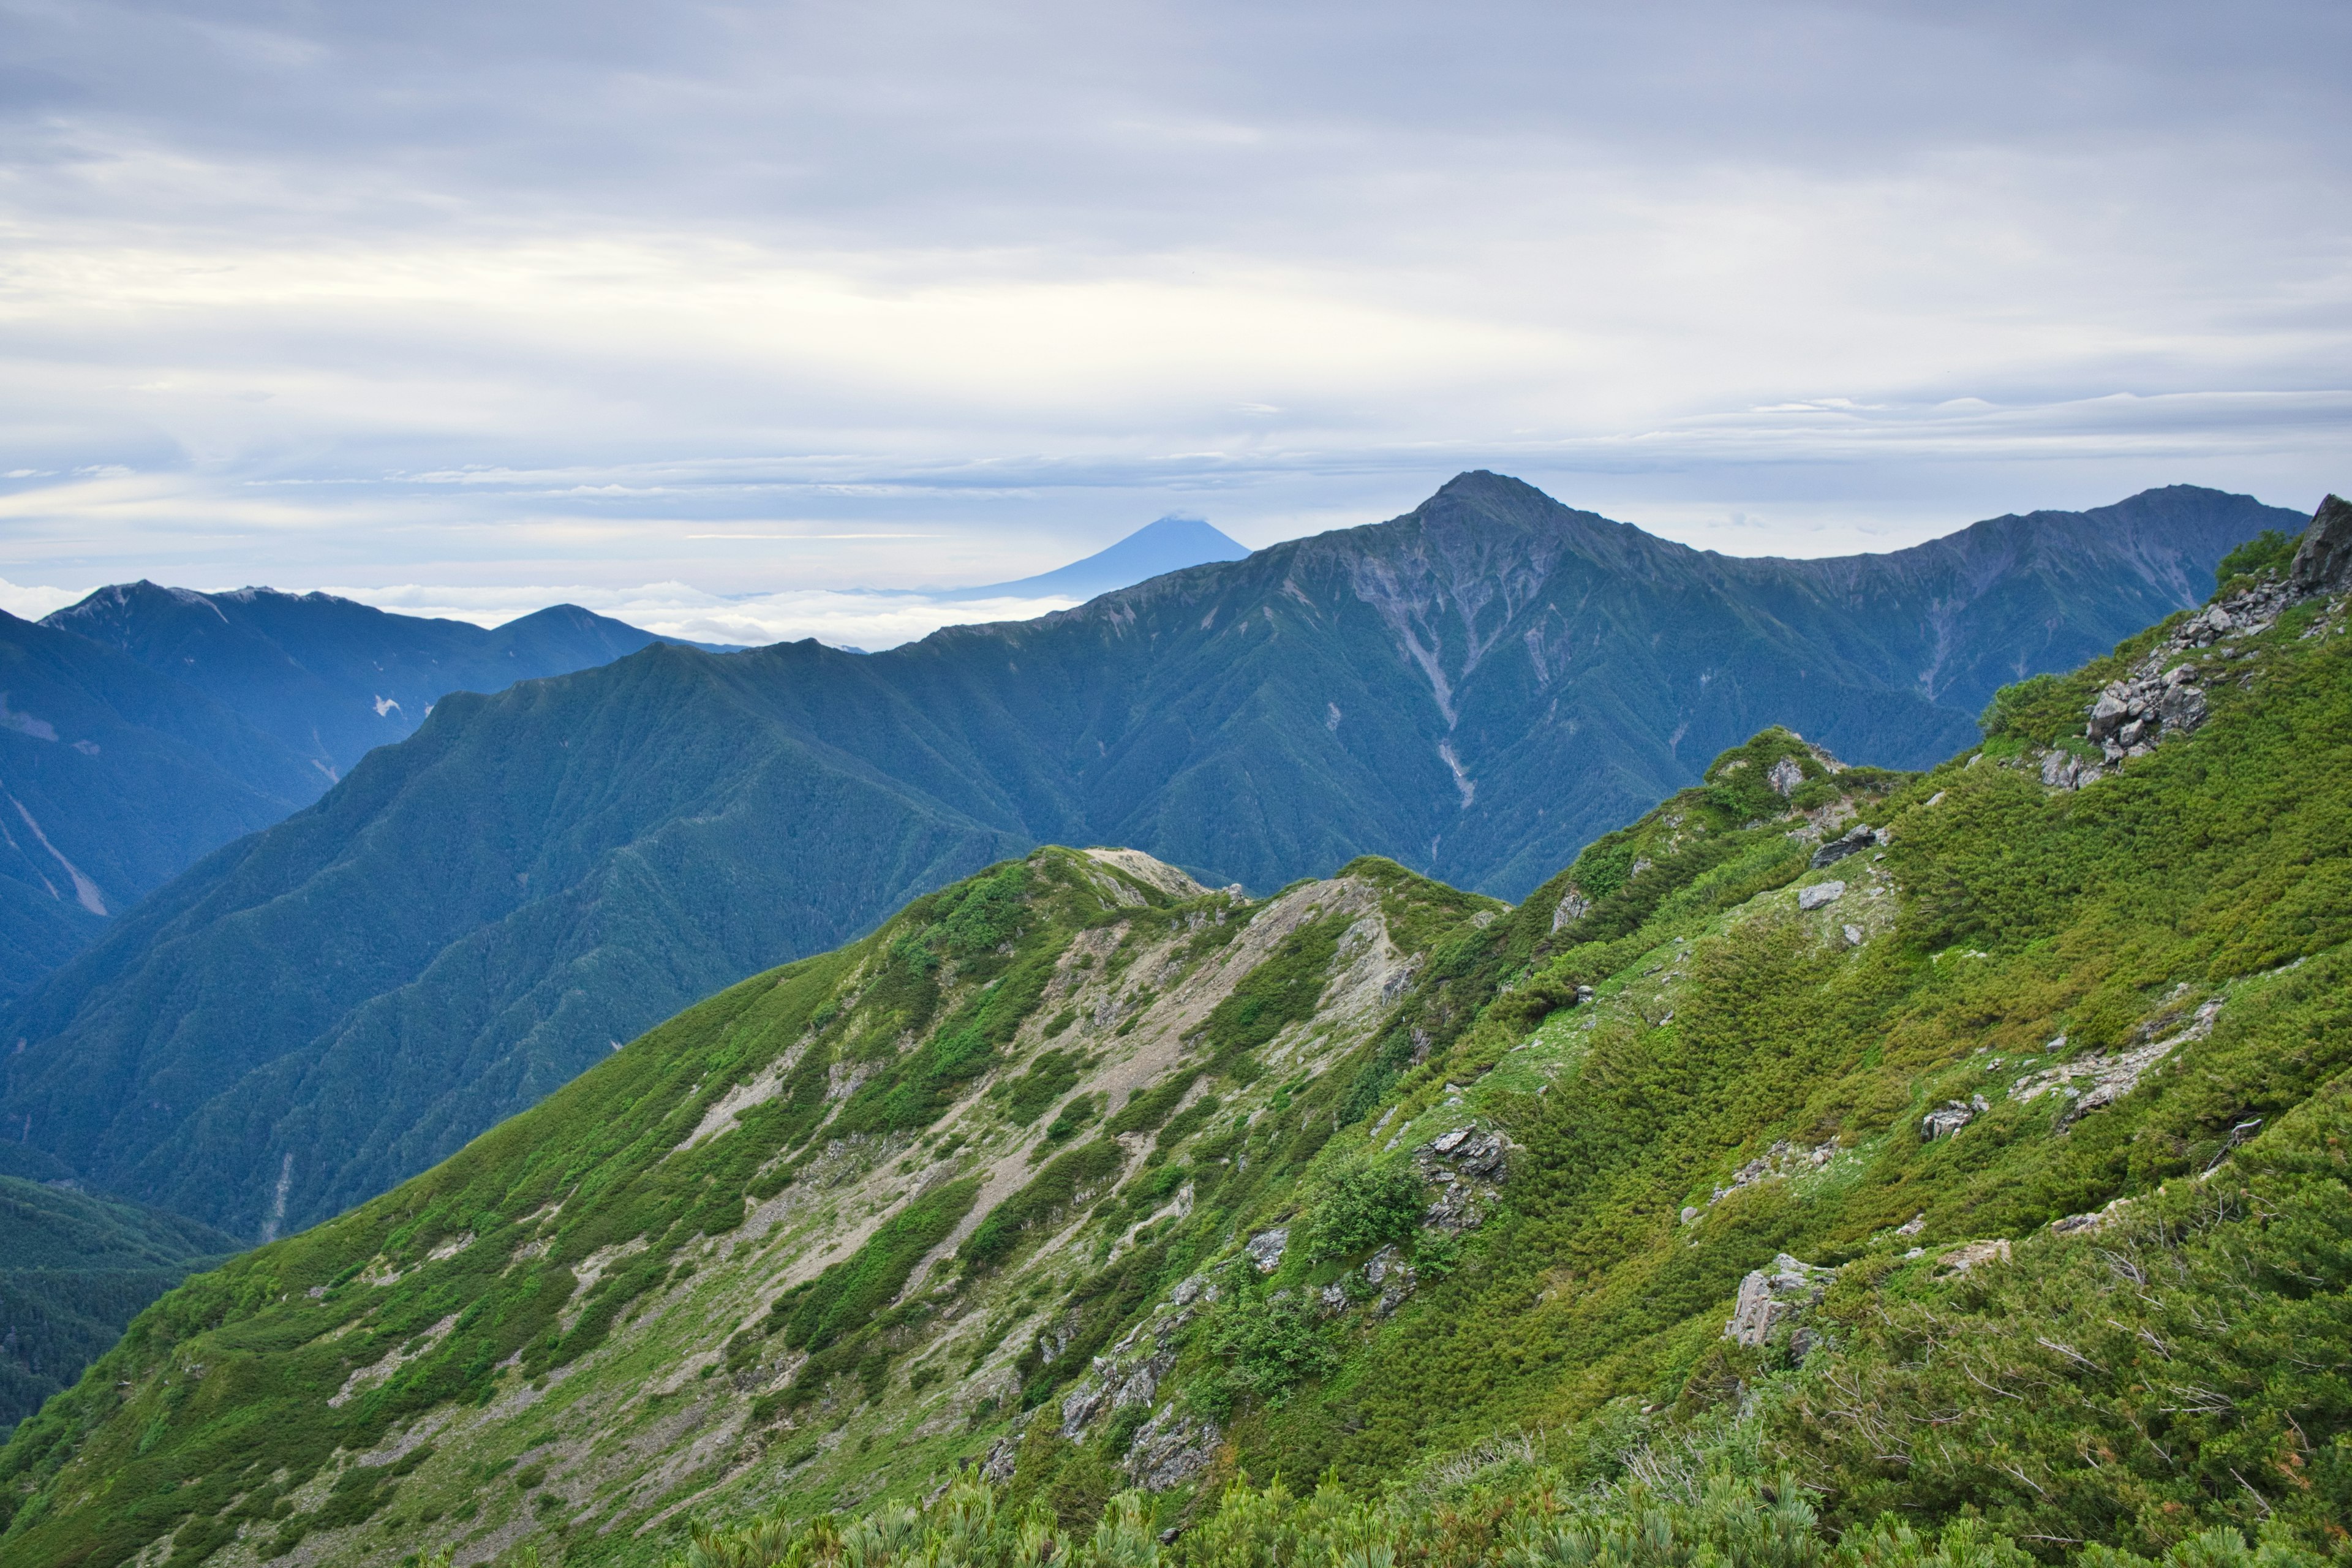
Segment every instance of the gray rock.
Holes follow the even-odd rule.
[[[1808,911],[1824,907],[1841,898],[1846,889],[1846,885],[1842,881],[1828,881],[1800,889],[1797,898],[1798,909]]]
[[[1859,927],[1853,924],[1844,924],[1842,929],[1842,934],[1848,946],[1859,947],[1864,940],[1864,934]]]
[[[2331,493],[2322,500],[2298,547],[2288,574],[2288,590],[2297,597],[2342,592],[2352,587],[2352,504]]]
[[[1783,797],[1790,795],[1805,781],[1801,765],[1792,757],[1782,757],[1767,771],[1766,778],[1768,785]]]
[[[979,1473],[983,1479],[995,1485],[1008,1484],[1013,1477],[1021,1441],[1016,1436],[1009,1434],[999,1438],[990,1448],[979,1464]]]
[[[1885,842],[1882,831],[1864,824],[1857,824],[1838,838],[1824,844],[1811,855],[1811,864],[1813,868],[1822,868],[1858,852]]]
[[[1066,1439],[1075,1441],[1081,1437],[1093,1420],[1108,1407],[1111,1394],[1098,1375],[1090,1373],[1062,1401],[1060,1434]]]
[[[1969,1102],[1951,1101],[1922,1117],[1921,1138],[1923,1142],[1932,1142],[1953,1135],[1969,1124],[1989,1107],[1980,1095],[1972,1097]]]
[[[1583,916],[1591,909],[1591,901],[1581,889],[1571,882],[1556,906],[1551,928],[1555,932]]]
[[[1260,1273],[1271,1273],[1278,1267],[1287,1245],[1289,1229],[1286,1226],[1271,1228],[1253,1235],[1244,1247],[1245,1254]]]
[[[1222,1436],[1214,1424],[1208,1421],[1188,1422],[1176,1415],[1172,1405],[1161,1409],[1136,1433],[1122,1464],[1132,1482],[1147,1490],[1158,1493],[1183,1484],[1205,1470],[1213,1459]]]
[[[1837,1270],[1807,1264],[1786,1254],[1777,1255],[1769,1268],[1753,1271],[1743,1279],[1735,1308],[1723,1336],[1748,1347],[1763,1346],[1778,1325],[1795,1318],[1819,1301]]]

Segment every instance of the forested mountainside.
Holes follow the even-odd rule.
[[[201,1224],[150,1209],[15,1177],[0,1176],[0,1439],[48,1396],[75,1383],[85,1365],[113,1345],[131,1318],[194,1269],[213,1265],[240,1248],[236,1240]]]
[[[0,613],[0,998],[26,992],[135,901],[221,844],[268,826],[313,796],[300,757],[232,710],[121,654],[79,637]]]
[[[450,691],[498,691],[516,682],[594,667],[668,639],[573,605],[556,605],[489,629],[460,621],[396,614],[322,593],[293,594],[256,587],[208,594],[142,582],[105,587],[45,618],[42,625],[73,632],[121,652],[225,705],[300,755],[312,772],[312,800],[373,748],[405,738]]]
[[[2211,1563],[2340,1562],[2352,1500],[2352,508],[2331,500],[2297,555],[2258,543],[2211,606],[2170,617],[2076,671],[2006,689],[1982,740],[1921,775],[1846,766],[1782,728],[1763,731],[1509,909],[1371,858],[1253,902],[1129,851],[1038,850],[919,900],[862,942],[747,980],[695,1006],[398,1190],[183,1285],[0,1452],[0,1563],[394,1563],[413,1555],[568,1563],[1667,1563],[1842,1564]],[[924,1514],[898,1510],[974,1471]]]
[[[514,682],[600,665],[660,639],[573,606],[554,606],[489,631],[467,624],[394,615],[329,595],[251,589],[208,595],[142,583],[105,588],[36,624],[0,615],[0,999],[23,994],[105,929],[107,921],[218,847],[277,822],[316,799],[371,748],[403,739],[448,691],[500,689]]]
[[[1469,474],[1405,517],[1172,574],[1034,623],[961,628],[872,658],[799,643],[719,658],[657,646],[599,670],[443,703],[410,742],[375,753],[314,809],[226,850],[165,889],[0,1021],[27,1049],[0,1066],[0,1120],[86,1179],[256,1237],[323,1218],[434,1163],[679,1007],[751,972],[863,933],[911,896],[1043,841],[1132,843],[1215,884],[1266,889],[1371,851],[1499,896],[1522,895],[1594,837],[1697,778],[1699,763],[1769,723],[1786,723],[1853,759],[1918,765],[1967,742],[1993,673],[2078,658],[2195,595],[2224,549],[2284,516],[2247,498],[2176,487],[2091,513],[1998,520],[1912,552],[1828,562],[1743,562],[1699,553],[1559,504],[1513,479]]]

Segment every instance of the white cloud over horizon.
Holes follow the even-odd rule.
[[[710,595],[680,582],[617,589],[582,584],[495,587],[401,585],[380,588],[331,587],[321,590],[400,614],[464,620],[492,627],[551,605],[572,604],[667,637],[750,647],[811,637],[831,646],[876,652],[925,637],[943,626],[1028,619],[1076,605],[1078,599],[1064,596],[944,599],[919,593],[815,589],[730,597]]]
[[[2352,475],[2352,104],[2336,81],[2352,19],[2327,5],[1979,5],[1963,14],[1841,3],[1672,7],[992,4],[627,7],[519,0],[367,11],[260,0],[0,7],[0,573],[12,581],[449,584],[442,598],[553,583],[624,596],[667,582],[715,598],[999,581],[1061,564],[1181,504],[1250,545],[1400,513],[1462,468],[1492,467],[1665,536],[1745,554],[1897,547],[2000,511],[2098,504],[2156,484],[2198,481],[2305,510]],[[862,624],[852,600],[759,624]]]

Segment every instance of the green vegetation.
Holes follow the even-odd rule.
[[[2266,529],[2222,556],[2214,570],[2221,591],[2225,592],[2241,578],[2254,578],[2269,573],[2284,575],[2291,564],[2299,541],[2297,534],[2277,529]]]
[[[813,1568],[821,1563],[868,1568],[927,1563],[961,1568],[1301,1568],[1414,1564],[1435,1568],[2028,1568],[2036,1561],[2014,1540],[1971,1519],[1926,1530],[1891,1516],[1838,1540],[1823,1528],[1805,1488],[1793,1475],[1744,1473],[1732,1468],[1668,1470],[1658,1480],[1579,1492],[1560,1470],[1499,1462],[1466,1484],[1400,1489],[1370,1500],[1328,1482],[1302,1498],[1280,1482],[1232,1485],[1175,1541],[1163,1545],[1151,1497],[1131,1491],[1108,1499],[1088,1528],[1067,1533],[1045,1496],[1018,1507],[983,1485],[962,1480],[929,1506],[887,1509],[852,1519],[771,1516],[698,1534],[667,1568]],[[2315,1568],[2337,1559],[2298,1546],[2287,1531],[2217,1529],[2189,1538],[2154,1560],[2095,1545],[2072,1557],[2084,1568]]]
[[[394,1194],[184,1285],[0,1452],[0,1562],[113,1568],[170,1533],[176,1562],[292,1542],[338,1563],[501,1543],[581,1563],[1095,1560],[1181,1564],[1720,1564],[2304,1568],[2352,1554],[2352,645],[2344,611],[2309,603],[2200,658],[2209,718],[2078,791],[2043,785],[2040,754],[2163,628],[2080,670],[2004,696],[2011,725],[1921,776],[1836,766],[1788,730],[1766,729],[1507,910],[1370,858],[1262,905],[1157,892],[1071,851],[1046,850],[917,902],[863,942],[721,992]],[[912,1089],[940,1102],[923,1126],[865,1112]],[[1009,1482],[907,1508],[974,1464]]]
[[[48,1396],[71,1384],[87,1364],[110,1346],[138,1312],[189,1275],[237,1250],[234,1238],[183,1216],[12,1177],[0,1177],[0,1441]]]

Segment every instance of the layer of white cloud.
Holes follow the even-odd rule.
[[[89,590],[71,590],[42,585],[20,585],[0,578],[0,610],[22,619],[37,620],[83,597]]]
[[[875,652],[922,637],[944,626],[1030,619],[1078,603],[1067,597],[996,598],[947,602],[917,593],[816,589],[725,598],[675,582],[619,589],[583,585],[331,587],[325,591],[401,614],[466,620],[491,627],[550,605],[572,604],[667,637],[709,643],[757,646],[811,637],[830,646]]]

